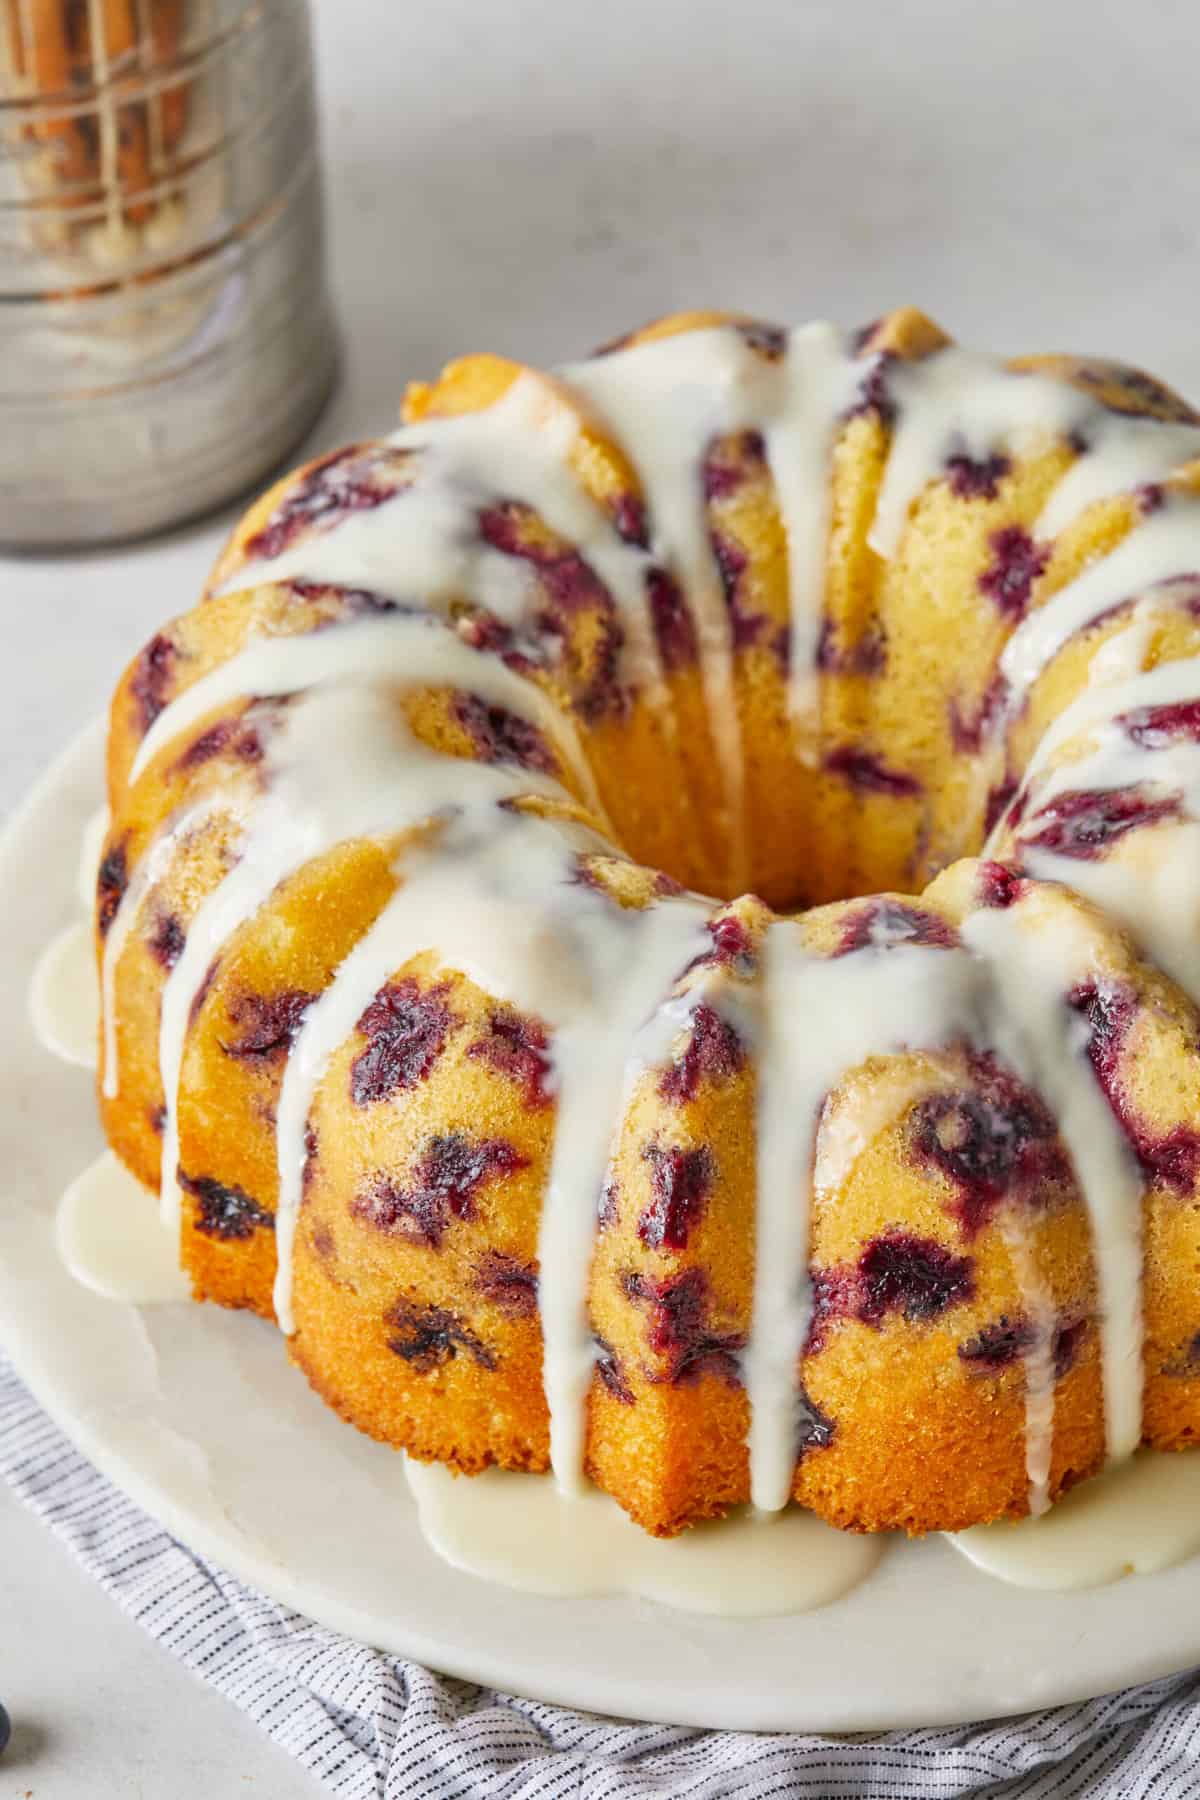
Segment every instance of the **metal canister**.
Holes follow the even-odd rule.
[[[0,543],[18,547],[63,546],[138,536],[210,509],[252,485],[295,446],[327,397],[335,367],[335,341],[324,276],[319,158],[307,0],[0,0]]]

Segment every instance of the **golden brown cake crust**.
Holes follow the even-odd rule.
[[[797,728],[787,686],[792,574],[775,483],[758,433],[722,430],[705,447],[702,502],[731,624],[732,701],[745,754],[746,893],[729,891],[727,805],[704,666],[677,598],[662,590],[657,617],[670,715],[614,694],[611,613],[570,538],[530,507],[501,499],[480,513],[482,536],[541,594],[541,660],[496,633],[497,652],[565,723],[533,737],[448,683],[397,691],[395,705],[418,744],[464,764],[516,759],[560,789],[522,799],[516,809],[601,832],[613,851],[580,855],[578,880],[619,908],[644,913],[686,887],[709,895],[710,952],[675,978],[680,1024],[665,1056],[632,1076],[614,1133],[586,1296],[597,1359],[587,1400],[585,1470],[648,1531],[665,1537],[751,1498],[744,1357],[753,1327],[760,1066],[752,1031],[769,929],[796,912],[796,943],[815,961],[902,939],[933,959],[960,945],[974,916],[1002,910],[1022,932],[1063,931],[1087,954],[1093,987],[1073,993],[1098,1079],[1144,1170],[1144,1442],[1167,1449],[1193,1442],[1199,1425],[1200,1023],[1191,1000],[1102,906],[1025,868],[1021,819],[1005,812],[1039,742],[1086,689],[1129,618],[1119,607],[1088,623],[1046,660],[1005,729],[995,729],[997,668],[1016,628],[1137,530],[1148,502],[1126,491],[1100,496],[1043,545],[1036,521],[1085,448],[1052,433],[988,463],[959,454],[914,497],[893,555],[872,548],[871,530],[898,428],[888,375],[941,353],[950,340],[912,309],[857,334],[865,398],[839,418],[832,444],[816,720]],[[1048,1104],[998,1058],[959,1040],[931,1050],[887,1046],[847,1070],[822,1105],[808,1258],[813,1314],[798,1373],[794,1499],[847,1530],[951,1530],[1027,1511],[1032,1281],[1046,1298],[1053,1415],[1046,1489],[1051,1499],[1103,1465],[1106,1441],[1097,1258],[1087,1199]],[[464,1471],[550,1467],[538,1302],[539,1238],[557,1116],[551,1028],[426,949],[400,961],[324,1066],[307,1119],[307,1162],[292,1263],[293,1359],[328,1405],[370,1436]],[[141,743],[166,708],[259,639],[333,637],[347,621],[386,616],[390,601],[331,581],[258,578],[277,540],[321,531],[331,470],[355,504],[419,505],[422,450],[405,443],[358,445],[287,475],[249,510],[224,549],[202,603],[166,626],[127,668],[113,701],[107,772],[113,816],[101,877],[97,951],[153,846],[187,814],[196,820],[134,893],[112,985],[120,1090],[101,1100],[108,1141],[142,1182],[158,1184],[164,1100],[158,1053],[163,992],[202,907],[237,862],[287,700],[245,695],[200,714],[130,778]],[[275,1316],[278,1109],[290,1051],[309,1011],[397,893],[415,879],[435,825],[343,841],[308,858],[223,940],[190,1009],[177,1103],[183,1258],[198,1297]],[[550,419],[579,405],[568,381],[488,356],[463,359],[406,397],[411,425],[470,418],[529,382]],[[648,531],[635,458],[582,406],[565,457],[573,481],[629,543]],[[1196,416],[1159,384],[1091,359],[1014,361],[1111,409],[1177,425]],[[1164,598],[1146,613],[1141,669],[1196,659],[1199,615]],[[766,361],[779,354],[772,329],[732,314],[674,315],[610,348],[635,349],[695,331],[736,330]],[[1110,851],[1117,862],[1171,854],[1134,818]],[[465,591],[449,609],[463,642],[490,642]],[[1199,478],[1185,466],[1164,487],[1188,496]]]

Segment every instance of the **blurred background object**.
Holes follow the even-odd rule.
[[[326,399],[334,369],[334,338],[325,288],[317,137],[307,0],[0,0],[0,543],[26,547],[91,543],[139,535],[209,509],[252,485],[293,448]]]

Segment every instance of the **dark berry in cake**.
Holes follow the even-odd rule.
[[[450,1031],[459,1023],[446,1001],[451,987],[445,982],[423,991],[414,977],[405,977],[384,986],[360,1016],[356,1029],[368,1041],[351,1066],[350,1085],[354,1104],[363,1107],[383,1101],[427,1078],[443,1049]]]
[[[661,1096],[677,1105],[693,1100],[703,1080],[725,1081],[731,1079],[743,1067],[745,1059],[744,1047],[736,1030],[710,1006],[701,1004],[692,1014],[688,1039],[682,1053],[663,1071],[657,1088]]]
[[[860,1297],[860,1286],[857,1268],[846,1265],[811,1269],[811,1312],[804,1350],[806,1355],[815,1355],[824,1348],[829,1336],[829,1328],[839,1320],[856,1316]]]
[[[302,1197],[306,1200],[318,1173],[320,1153],[320,1144],[319,1135],[310,1118],[305,1127],[304,1136],[304,1161],[301,1174]]]
[[[1131,739],[1146,749],[1162,749],[1181,742],[1200,742],[1200,698],[1184,701],[1139,708],[1118,717],[1116,721]]]
[[[827,617],[822,622],[816,654],[816,666],[823,673],[842,675],[876,676],[884,671],[887,659],[886,644],[882,629],[871,627],[852,644],[842,646],[836,642],[837,628],[831,618]]]
[[[701,1269],[689,1269],[661,1280],[628,1270],[621,1279],[622,1292],[634,1303],[647,1311],[647,1342],[652,1353],[665,1359],[665,1371],[651,1375],[651,1380],[675,1383],[710,1372],[734,1384],[740,1384],[740,1355],[745,1343],[744,1333],[718,1331],[711,1320],[711,1302],[706,1275]]]
[[[977,874],[977,893],[981,905],[990,909],[1006,909],[1019,901],[1027,890],[1029,884],[1013,870],[996,861],[986,860],[980,863]]]
[[[596,1373],[608,1393],[622,1405],[634,1405],[634,1396],[622,1363],[612,1346],[598,1335],[595,1340],[596,1353],[595,1362]]]
[[[1086,1048],[1089,1059],[1106,1093],[1116,1088],[1127,1037],[1136,1016],[1137,1002],[1132,991],[1119,986],[1102,985],[1098,982],[1085,982],[1074,987],[1067,996],[1067,1005],[1085,1021],[1088,1029]]]
[[[224,1184],[211,1177],[192,1177],[179,1170],[180,1187],[198,1202],[194,1228],[205,1235],[225,1241],[250,1239],[258,1229],[274,1230],[275,1221],[272,1215],[238,1186]]]
[[[823,1409],[814,1402],[801,1382],[797,1389],[797,1421],[796,1440],[797,1458],[801,1457],[811,1450],[825,1448],[832,1442],[836,1431],[835,1423]]]
[[[951,949],[959,941],[952,926],[940,916],[917,907],[888,899],[872,899],[855,908],[845,919],[835,954],[843,955],[870,948],[891,948],[905,943]]]
[[[765,615],[751,611],[746,604],[741,582],[749,566],[749,554],[727,533],[715,530],[709,535],[720,578],[730,625],[731,643],[735,650],[745,649],[758,642],[769,624]]]
[[[332,602],[336,609],[336,618],[365,617],[411,611],[415,609],[393,598],[370,590],[293,579],[288,585],[293,595],[304,603]]]
[[[488,704],[476,695],[461,694],[456,697],[454,708],[456,718],[468,735],[479,760],[492,765],[512,765],[551,775],[557,772],[557,762],[541,731],[527,720],[501,706]]]
[[[1200,1376],[1200,1332],[1196,1332],[1187,1340],[1176,1354],[1162,1364],[1162,1374],[1179,1379],[1195,1379]]]
[[[220,972],[220,959],[219,955],[210,962],[200,983],[191,999],[188,1018],[189,1029],[195,1024],[210,994]]]
[[[556,659],[572,677],[575,705],[582,717],[593,723],[607,717],[621,717],[629,700],[617,676],[624,635],[611,596],[578,551],[555,540],[548,542],[529,506],[508,500],[483,509],[477,517],[481,537],[496,550],[531,564],[541,587],[543,602],[531,621],[545,649],[553,648]],[[564,649],[571,639],[575,620],[589,614],[595,623],[594,638],[584,665],[564,657]]]
[[[893,425],[898,411],[892,391],[892,375],[898,359],[893,351],[883,351],[875,354],[859,386],[857,397],[847,411],[847,419],[872,413],[884,426]]]
[[[868,1242],[855,1265],[844,1264],[811,1270],[811,1314],[805,1354],[817,1355],[827,1344],[830,1328],[840,1320],[852,1319],[878,1328],[892,1311],[915,1323],[933,1319],[952,1306],[973,1298],[974,1286],[971,1258],[956,1255],[935,1240],[891,1230]]]
[[[177,915],[164,911],[157,918],[147,944],[151,954],[164,970],[172,970],[183,952],[186,941],[184,929]]]
[[[126,848],[123,841],[107,850],[100,864],[97,877],[97,927],[102,938],[107,935],[128,886],[129,874]]]
[[[766,447],[761,432],[748,430],[729,436],[722,436],[712,441],[704,457],[701,470],[701,482],[705,501],[710,503],[722,501],[737,493],[750,477],[761,473],[766,464]]]
[[[176,760],[175,769],[181,772],[199,767],[220,755],[228,754],[243,762],[252,764],[261,761],[263,753],[262,740],[256,728],[242,716],[221,720],[209,727],[195,738]]]
[[[1137,1000],[1130,989],[1091,982],[1078,985],[1067,997],[1067,1003],[1086,1023],[1085,1051],[1108,1103],[1149,1181],[1184,1196],[1192,1194],[1200,1177],[1200,1133],[1189,1124],[1180,1123],[1165,1132],[1153,1130],[1134,1108],[1125,1084],[1124,1067],[1129,1038],[1137,1015]]]
[[[951,738],[956,750],[963,754],[975,754],[992,738],[1004,716],[1009,691],[1007,681],[1001,671],[995,671],[974,707],[965,709],[957,696],[953,694],[948,703],[948,716]]]
[[[709,956],[717,964],[747,974],[752,973],[756,963],[756,953],[751,935],[745,924],[737,916],[728,915],[709,922],[707,928],[713,940],[713,949]]]
[[[1174,793],[1153,798],[1138,786],[1123,789],[1079,790],[1060,794],[1038,811],[1022,835],[1023,844],[1077,860],[1096,860],[1129,831],[1181,817],[1182,797]]]
[[[757,964],[757,953],[752,935],[742,920],[736,914],[725,914],[708,921],[706,927],[712,940],[712,948],[694,959],[689,968],[704,966],[726,969],[740,976],[747,977],[753,974]]]
[[[931,1094],[913,1109],[910,1138],[915,1156],[939,1169],[955,1187],[950,1209],[969,1238],[990,1221],[997,1207],[1008,1197],[1035,1203],[1043,1198],[1048,1187],[1060,1188],[1071,1179],[1070,1167],[1059,1141],[1054,1116],[1039,1098],[988,1055],[971,1058],[971,1085],[955,1092]]]
[[[646,587],[654,633],[664,671],[669,674],[694,664],[698,655],[698,642],[691,612],[675,579],[662,568],[652,568],[646,575]]]
[[[1088,1321],[1081,1318],[1068,1323],[1060,1322],[1055,1329],[1051,1352],[1055,1380],[1062,1380],[1071,1370],[1077,1361],[1087,1334]]]
[[[645,504],[639,495],[625,491],[620,495],[612,506],[613,520],[618,533],[626,542],[643,549],[649,548],[649,536]]]
[[[765,358],[773,361],[781,359],[787,350],[788,334],[785,328],[779,326],[756,321],[738,321],[735,327],[745,344]]]
[[[1141,416],[1149,414],[1177,423],[1196,423],[1197,416],[1189,405],[1144,371],[1122,364],[1099,361],[1077,363],[1074,374],[1077,381],[1098,392],[1102,405],[1111,411]]]
[[[391,498],[397,490],[394,478],[389,479],[387,450],[354,444],[321,459],[290,489],[263,526],[243,545],[246,559],[268,559],[279,555],[303,534],[327,529],[352,513],[371,509]]]
[[[536,1264],[519,1261],[516,1257],[490,1247],[475,1264],[474,1283],[476,1291],[510,1317],[532,1317],[536,1315],[538,1304],[538,1269]]]
[[[462,1319],[451,1311],[402,1295],[384,1316],[388,1348],[398,1357],[419,1373],[426,1374],[455,1359],[461,1351],[480,1367],[489,1371],[498,1366],[495,1354]]]
[[[488,1181],[527,1166],[527,1161],[507,1139],[473,1139],[460,1132],[432,1135],[411,1174],[401,1181],[380,1172],[350,1204],[353,1215],[376,1229],[438,1248],[451,1220],[474,1218],[477,1192]]]
[[[296,989],[286,989],[266,995],[244,991],[229,1004],[229,1015],[237,1033],[221,1044],[226,1055],[251,1063],[278,1064],[283,1062],[300,1028],[306,1013],[316,997],[313,993]]]
[[[326,1224],[318,1223],[311,1229],[310,1240],[314,1254],[322,1263],[329,1264],[336,1260],[336,1244],[332,1232]]]
[[[890,1311],[899,1311],[910,1322],[930,1320],[951,1306],[970,1299],[974,1292],[971,1259],[956,1255],[934,1240],[900,1232],[891,1232],[868,1244],[859,1258],[860,1297],[857,1316],[865,1323],[879,1325]]]
[[[1014,524],[1002,528],[991,535],[989,542],[992,552],[992,559],[979,578],[978,586],[1006,617],[1015,620],[1023,616],[1028,606],[1034,583],[1043,572],[1049,560],[1049,547],[1037,545],[1021,527]]]
[[[994,1373],[1018,1361],[1035,1344],[1037,1333],[1031,1322],[1023,1317],[1010,1318],[1002,1314],[999,1319],[983,1328],[974,1337],[959,1344],[958,1355],[962,1361],[981,1372]]]
[[[146,733],[164,709],[170,697],[178,656],[177,647],[168,636],[159,633],[150,640],[139,656],[130,680],[130,690],[136,704],[141,732]]]
[[[824,764],[827,771],[844,779],[856,790],[898,798],[917,795],[921,790],[921,784],[915,776],[905,771],[892,769],[875,753],[862,747],[847,744],[839,747],[827,754]]]
[[[620,1197],[620,1189],[615,1176],[610,1174],[602,1189],[597,1212],[597,1227],[600,1232],[607,1231],[617,1224]]]
[[[948,458],[945,467],[951,491],[960,499],[996,499],[1000,483],[1011,471],[1011,459],[1004,454],[994,453],[980,459],[974,459],[965,453],[955,453]]]
[[[705,1145],[688,1149],[676,1145],[664,1146],[654,1139],[641,1153],[650,1166],[653,1199],[638,1219],[638,1236],[651,1248],[679,1251],[685,1249],[690,1231],[698,1221],[715,1175],[715,1164],[710,1150]]]
[[[984,828],[985,836],[989,837],[1012,805],[1013,811],[1005,822],[1011,829],[1019,820],[1021,809],[1013,805],[1018,795],[1018,783],[1009,775],[991,789],[988,794],[985,811]]]
[[[489,1014],[486,1034],[474,1040],[467,1048],[467,1056],[483,1061],[499,1072],[521,1084],[524,1105],[532,1110],[542,1110],[552,1103],[551,1082],[552,1070],[548,1049],[548,1036],[543,1023],[502,1005],[493,1009]]]

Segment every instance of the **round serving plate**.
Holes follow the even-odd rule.
[[[24,997],[39,950],[74,915],[80,831],[100,799],[103,729],[93,726],[48,771],[0,839],[0,1164],[0,1338],[34,1394],[81,1451],[134,1500],[189,1547],[329,1627],[467,1679],[592,1711],[681,1724],[751,1729],[853,1731],[966,1721],[1063,1703],[1170,1673],[1200,1660],[1200,1562],[1090,1590],[1060,1593],[1009,1587],[980,1573],[939,1539],[895,1545],[862,1587],[811,1614],[745,1621],[690,1615],[633,1597],[550,1598],[493,1586],[444,1564],[422,1540],[400,1458],[338,1421],[288,1363],[279,1334],[262,1320],[191,1303],[140,1308],[104,1299],[75,1283],[56,1255],[53,1218],[60,1193],[101,1148],[88,1072],[58,1062],[34,1042]]]

